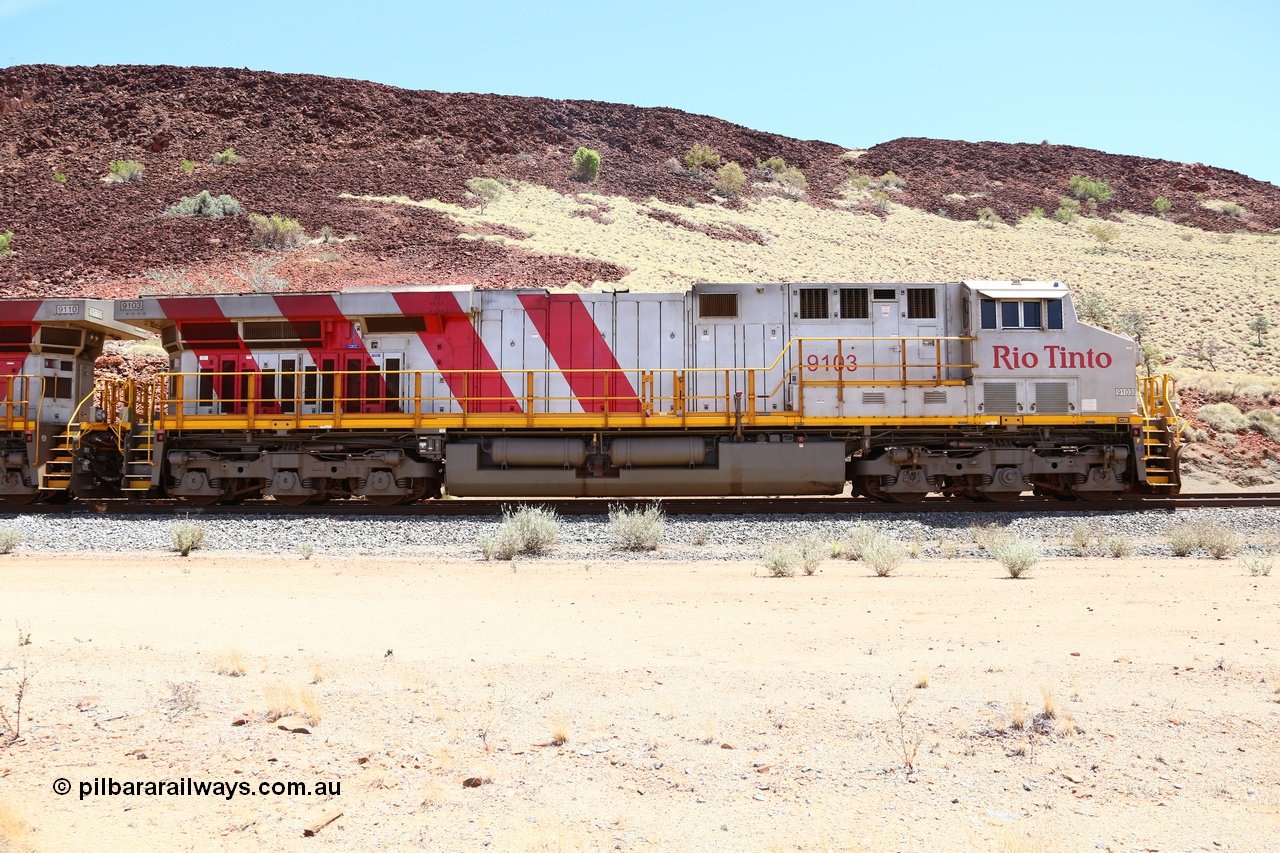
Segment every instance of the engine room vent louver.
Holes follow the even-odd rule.
[[[984,382],[983,387],[983,401],[985,414],[1015,414],[1017,410],[1017,393],[1016,382]]]
[[[738,293],[700,293],[698,301],[699,318],[736,318],[738,314]]]
[[[420,316],[373,316],[365,318],[365,330],[367,334],[417,333],[426,331],[425,318]]]
[[[243,323],[243,339],[247,342],[313,343],[319,344],[321,337],[320,321],[247,321]]]
[[[1041,414],[1065,414],[1069,412],[1069,404],[1068,383],[1064,382],[1035,382],[1036,411]]]
[[[870,392],[864,391],[862,394],[862,403],[865,405],[882,405],[886,403],[886,396],[885,392]]]
[[[928,405],[933,405],[940,404],[945,405],[947,402],[947,392],[943,390],[937,390],[935,391],[925,391],[923,397],[923,402]]]

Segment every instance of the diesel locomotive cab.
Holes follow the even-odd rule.
[[[0,313],[0,503],[22,505],[44,497],[57,500],[70,497],[75,468],[80,467],[86,485],[97,479],[119,482],[123,474],[123,459],[114,440],[92,450],[81,445],[88,433],[80,427],[96,420],[94,366],[107,339],[136,339],[142,336],[135,328],[115,321],[111,301],[84,299],[6,300]],[[73,453],[84,451],[76,463]]]

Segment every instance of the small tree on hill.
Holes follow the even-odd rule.
[[[747,180],[745,173],[736,162],[729,162],[720,167],[717,171],[717,179],[714,185],[714,190],[717,194],[729,198],[734,198],[739,195]]]
[[[1163,219],[1167,213],[1171,210],[1172,204],[1167,198],[1160,196],[1153,200],[1152,206],[1158,217]]]
[[[580,146],[572,158],[572,165],[574,177],[580,180],[588,182],[594,181],[598,175],[601,164],[601,158],[598,152]]]
[[[1263,340],[1264,335],[1269,331],[1270,325],[1269,320],[1263,315],[1258,315],[1249,325],[1249,329],[1257,334],[1258,340],[1256,345],[1260,347],[1264,345]]]
[[[502,196],[505,190],[499,182],[491,178],[471,178],[466,183],[466,187],[469,193],[480,200],[480,211],[483,215],[488,204],[493,202]]]

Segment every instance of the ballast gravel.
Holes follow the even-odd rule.
[[[620,560],[755,559],[763,547],[811,538],[835,544],[844,539],[855,524],[863,524],[910,545],[921,558],[985,555],[977,528],[995,525],[1017,538],[1039,543],[1045,556],[1076,556],[1073,533],[1077,526],[1088,525],[1095,539],[1120,536],[1131,541],[1134,556],[1173,556],[1166,539],[1172,527],[1182,524],[1218,524],[1238,534],[1246,550],[1274,550],[1280,526],[1280,510],[1245,508],[1111,512],[976,512],[793,516],[743,515],[676,515],[668,516],[658,552],[629,552],[616,548],[606,516],[567,516],[559,518],[557,542],[547,559]],[[203,551],[293,554],[309,545],[315,554],[358,556],[398,555],[423,558],[482,559],[481,542],[496,535],[503,519],[489,516],[346,517],[283,515],[112,516],[89,512],[52,515],[0,514],[0,530],[18,530],[15,552],[149,552],[173,550],[170,533],[175,524],[190,523],[204,527]],[[539,558],[521,554],[520,560]]]

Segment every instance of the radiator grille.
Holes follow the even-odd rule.
[[[845,319],[866,319],[870,317],[868,293],[867,288],[841,288],[839,292],[840,300],[840,318]]]
[[[1066,414],[1069,410],[1068,382],[1035,382],[1036,409],[1039,414]]]
[[[938,404],[945,405],[947,402],[947,392],[944,390],[924,391],[924,403],[931,405]]]
[[[1017,410],[1017,395],[1016,382],[984,382],[983,387],[983,401],[985,413],[1006,414],[1015,414]]]
[[[874,392],[864,391],[862,394],[862,403],[865,405],[882,405],[886,403],[886,396],[885,392]]]
[[[830,294],[826,288],[799,288],[799,313],[800,319],[824,319],[829,316],[828,299]]]

